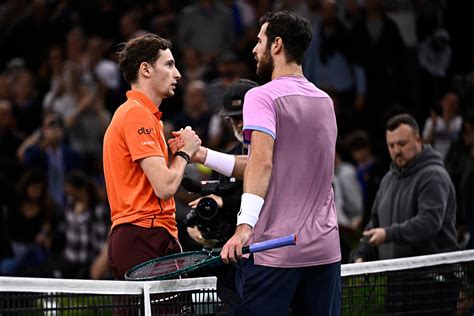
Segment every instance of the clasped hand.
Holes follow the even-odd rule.
[[[194,130],[189,126],[178,131],[173,131],[172,134],[173,138],[168,140],[168,144],[170,148],[173,155],[179,151],[183,151],[192,157],[200,148],[201,144],[201,140]]]

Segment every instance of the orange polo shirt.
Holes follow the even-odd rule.
[[[111,210],[112,228],[120,224],[128,223],[143,227],[163,227],[168,230],[170,234],[176,238],[178,234],[175,216],[176,207],[174,199],[162,200],[155,195],[153,188],[139,164],[138,160],[152,156],[159,156],[164,157],[168,165],[168,149],[163,131],[163,123],[160,119],[162,114],[154,103],[145,95],[137,91],[127,91],[127,101],[117,109],[105,133],[103,148],[103,157],[104,173],[108,198]]]

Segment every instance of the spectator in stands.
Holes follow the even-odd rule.
[[[0,73],[0,99],[11,99],[11,77],[4,73]]]
[[[209,67],[203,63],[201,55],[197,49],[191,48],[186,48],[182,53],[182,80],[181,85],[186,86],[190,82],[196,80],[205,80],[206,75],[209,71]]]
[[[358,122],[372,133],[379,135],[384,131],[383,123],[386,118],[386,111],[389,110],[393,103],[399,101],[400,92],[399,88],[401,83],[400,73],[402,68],[402,58],[406,49],[398,28],[394,22],[385,15],[382,4],[382,0],[365,0],[366,7],[365,14],[363,18],[356,23],[351,31],[350,40],[355,62],[363,67],[367,81],[367,91],[364,115],[360,117],[361,122]],[[379,145],[373,138],[373,146],[378,149]],[[380,147],[382,150],[383,146],[381,143]]]
[[[0,262],[1,274],[14,275],[30,275],[34,274],[32,269],[37,268],[46,261],[51,243],[53,231],[53,220],[56,212],[54,203],[47,191],[47,181],[46,176],[42,170],[28,170],[21,179],[18,186],[18,199],[14,208],[10,209],[7,220],[9,236],[14,256],[10,258],[6,258]]]
[[[83,29],[79,26],[75,26],[68,31],[66,38],[65,46],[66,56],[66,61],[72,63],[78,68],[82,64],[85,52],[87,37]]]
[[[374,259],[369,256],[372,247],[377,247],[379,259],[389,259],[446,252],[458,250],[457,236],[455,227],[456,215],[456,199],[454,186],[444,166],[441,156],[428,145],[423,145],[421,139],[418,126],[414,118],[407,114],[401,114],[393,117],[387,123],[386,139],[392,162],[390,170],[385,176],[382,181],[372,208],[371,220],[365,228],[363,235],[366,241],[361,244],[355,255],[355,261],[360,262]]]
[[[142,14],[139,9],[134,11],[129,11],[122,15],[119,26],[121,36],[123,41],[128,41],[128,40],[145,34],[147,32],[141,28],[142,21]]]
[[[60,208],[64,205],[64,184],[65,174],[70,170],[78,168],[82,165],[78,153],[72,150],[67,143],[65,139],[65,126],[59,114],[47,114],[43,119],[42,127],[29,136],[22,144],[17,152],[18,158],[26,168],[40,168],[46,171],[47,175],[48,192]]]
[[[448,153],[445,161],[447,169],[452,179],[456,189],[458,210],[457,226],[460,231],[460,241],[463,248],[474,249],[474,158],[474,112],[471,108],[463,116],[463,127],[461,133],[461,137],[453,143]]]
[[[16,70],[11,73],[12,102],[13,110],[16,122],[16,126],[19,130],[28,135],[38,128],[41,123],[41,118],[42,110],[41,105],[38,101],[36,92],[36,87],[34,77],[32,72],[26,68],[19,66]]]
[[[65,190],[66,202],[64,210],[64,216],[59,226],[58,233],[64,236],[64,248],[61,256],[55,264],[55,276],[67,278],[90,278],[90,266],[94,260],[101,252],[106,242],[110,224],[110,218],[109,211],[104,201],[100,200],[97,189],[91,180],[86,174],[78,170],[73,170],[67,174],[65,181]]]
[[[21,172],[21,168],[16,155],[17,150],[26,136],[14,127],[14,120],[11,103],[7,100],[0,99],[0,169],[9,179],[14,181],[18,180],[18,177]]]
[[[362,189],[357,177],[357,172],[355,167],[351,164],[343,160],[342,153],[343,148],[341,142],[336,142],[335,169],[333,183],[335,198],[337,216],[341,246],[341,263],[347,263],[353,245],[357,241],[356,231],[361,225],[363,217],[363,198]]]
[[[384,162],[373,154],[368,134],[364,131],[360,130],[356,130],[347,135],[345,143],[352,157],[356,164],[357,176],[362,189],[364,205],[364,213],[362,223],[361,223],[364,228],[370,218],[370,214],[374,200],[382,178],[387,170]]]
[[[218,56],[230,50],[234,39],[234,32],[232,22],[232,15],[229,9],[218,1],[214,0],[199,0],[196,4],[192,4],[184,8],[180,13],[178,19],[178,40],[180,47],[184,50],[189,47],[197,49],[202,55],[205,62],[208,63],[215,61]]]
[[[207,87],[206,83],[200,80],[196,80],[188,83],[185,89],[183,100],[183,110],[174,117],[172,121],[168,121],[166,129],[171,131],[177,129],[182,126],[192,126],[193,129],[202,141],[202,143],[207,145],[209,123],[212,115],[209,110],[207,96]]]
[[[78,67],[73,62],[68,62],[63,65],[61,70],[51,82],[50,89],[45,95],[43,99],[43,114],[56,113],[60,115],[63,120],[66,120],[76,112],[79,91],[80,73]]]
[[[228,150],[228,142],[233,140],[233,134],[231,128],[225,123],[223,118],[217,114],[221,107],[223,100],[223,95],[230,85],[238,80],[238,69],[239,65],[237,56],[232,53],[226,53],[219,57],[216,62],[217,73],[217,77],[209,82],[207,91],[209,108],[212,114],[214,114],[210,122],[209,131],[209,148],[218,149],[223,149]]]
[[[437,28],[430,33],[420,44],[418,50],[418,61],[420,65],[420,72],[419,76],[420,84],[420,107],[418,115],[423,119],[429,114],[429,110],[439,99],[443,97],[443,91],[445,91],[449,82],[447,74],[451,62],[452,52],[449,41],[449,35],[445,29],[441,28]]]
[[[104,39],[98,36],[92,36],[88,39],[83,60],[84,74],[82,79],[89,83],[93,83],[97,85],[99,90],[104,96],[110,93],[116,92],[119,89],[121,77],[117,63],[104,57],[108,44]]]
[[[38,71],[38,89],[41,96],[43,96],[54,86],[55,82],[63,76],[65,63],[65,55],[64,50],[62,46],[58,44],[48,47],[47,55],[44,59]]]
[[[453,141],[456,141],[461,130],[462,124],[462,117],[458,114],[459,100],[458,95],[454,92],[450,91],[445,94],[440,101],[441,113],[439,116],[434,109],[431,112],[431,116],[426,120],[423,132],[423,143],[432,145],[433,148],[440,153],[443,159],[445,158]]]
[[[105,102],[103,93],[95,81],[89,82],[78,82],[77,91],[78,93],[74,109],[69,116],[65,119],[65,123],[71,148],[79,154],[84,167],[88,173],[95,173],[100,171],[96,166],[101,166],[103,136],[111,119],[111,114],[105,107]]]
[[[326,0],[321,2],[322,12],[322,17],[321,22],[316,24],[314,27],[311,45],[307,51],[305,57],[303,67],[305,75],[310,81],[330,94],[337,105],[336,114],[338,117],[338,136],[344,135],[346,131],[351,129],[357,122],[356,117],[358,110],[364,108],[366,89],[365,75],[362,67],[354,63],[354,59],[351,53],[353,50],[349,47],[350,41],[350,34],[342,22],[337,16],[337,4],[333,1]]]

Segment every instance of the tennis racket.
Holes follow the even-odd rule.
[[[141,281],[170,279],[195,270],[223,263],[220,255],[221,249],[215,249],[211,250],[193,251],[175,254],[153,259],[138,265],[126,272],[125,277],[126,280]],[[273,239],[262,242],[252,244],[241,249],[243,254],[259,252],[280,247],[292,245],[296,245],[296,235],[292,234],[287,236]]]

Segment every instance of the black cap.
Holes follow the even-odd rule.
[[[244,97],[247,91],[255,87],[259,86],[259,84],[253,81],[246,79],[240,79],[229,86],[225,92],[223,98],[223,106],[218,115],[225,116],[232,116],[241,115],[242,113]]]

